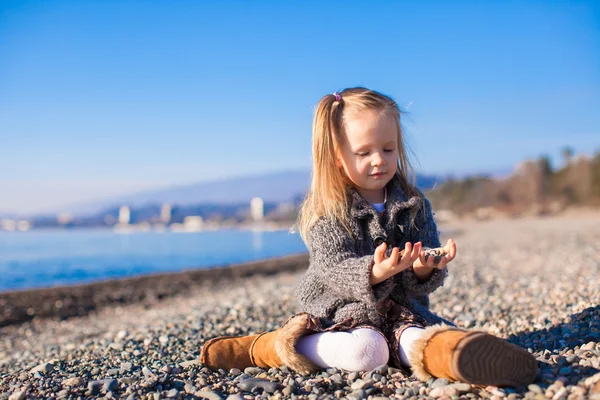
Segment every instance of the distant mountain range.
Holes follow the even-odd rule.
[[[96,213],[102,210],[116,206],[125,205],[132,207],[140,207],[152,204],[159,204],[168,203],[182,206],[196,204],[218,204],[227,205],[245,203],[249,203],[252,198],[259,197],[266,202],[278,203],[293,201],[301,198],[310,186],[310,170],[297,170],[238,177],[216,181],[199,183],[140,192],[66,207],[69,211],[78,215]],[[441,183],[443,179],[435,176],[417,175],[417,186],[423,189],[428,189]]]

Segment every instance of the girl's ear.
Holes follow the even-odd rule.
[[[341,151],[338,147],[335,151],[335,158],[336,166],[339,168],[343,168],[343,163]]]

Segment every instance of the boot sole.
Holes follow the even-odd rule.
[[[533,355],[522,348],[494,336],[484,333],[474,333],[461,340],[455,350],[452,360],[453,370],[461,381],[479,385],[508,386],[524,386],[535,381],[537,373],[537,363]]]

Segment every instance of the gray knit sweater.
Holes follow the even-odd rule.
[[[428,294],[443,284],[448,270],[435,270],[428,281],[419,283],[412,267],[374,286],[369,283],[371,270],[374,264],[373,251],[382,241],[402,249],[407,241],[414,243],[421,240],[423,247],[435,248],[440,246],[439,236],[429,202],[424,196],[407,198],[394,178],[387,186],[386,213],[381,217],[372,205],[366,201],[353,189],[349,189],[350,203],[350,228],[352,235],[338,222],[324,217],[318,220],[307,235],[307,245],[310,256],[309,268],[296,288],[296,297],[304,311],[320,318],[326,326],[343,321],[350,317],[359,323],[380,327],[383,319],[377,310],[377,304],[388,298],[405,306],[432,324],[443,322],[441,318],[430,312]],[[414,227],[410,227],[410,210],[415,207],[419,210],[416,216]]]

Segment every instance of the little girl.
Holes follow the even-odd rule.
[[[447,273],[447,265],[456,256],[456,244],[450,239],[442,249],[429,202],[408,178],[414,175],[406,154],[398,106],[390,97],[364,88],[351,88],[324,97],[318,102],[313,123],[313,167],[312,184],[300,213],[299,230],[309,250],[310,258],[309,268],[296,289],[296,296],[305,312],[292,317],[276,331],[243,337],[219,337],[206,342],[201,353],[201,362],[211,368],[243,368],[254,365],[265,368],[285,365],[300,373],[309,373],[322,368],[335,367],[351,371],[366,371],[387,363],[413,373],[422,381],[434,377],[482,385],[521,386],[535,381],[537,366],[534,357],[523,349],[486,333],[459,329],[430,311],[428,294],[442,285]]]

